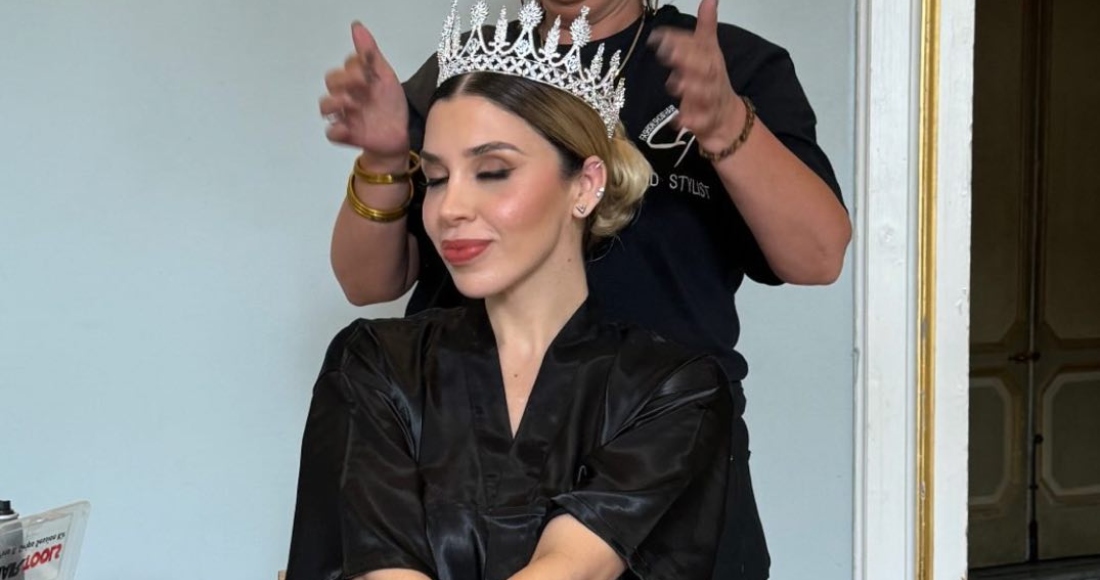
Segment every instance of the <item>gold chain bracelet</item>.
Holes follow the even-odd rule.
[[[756,118],[756,113],[755,106],[749,98],[744,96],[740,96],[746,107],[746,115],[743,130],[730,146],[716,153],[708,152],[699,145],[698,150],[700,155],[705,159],[712,162],[720,161],[730,156],[743,146],[747,140],[754,126]]]

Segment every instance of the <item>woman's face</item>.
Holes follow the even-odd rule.
[[[581,260],[582,222],[575,215],[575,206],[584,194],[582,180],[563,178],[561,160],[555,147],[521,118],[480,97],[458,96],[435,102],[427,118],[422,167],[428,184],[423,210],[424,226],[436,249],[445,262],[459,290],[468,297],[482,298],[507,292],[525,283],[551,283],[568,263]]]

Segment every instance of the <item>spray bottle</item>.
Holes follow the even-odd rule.
[[[22,560],[20,553],[20,548],[23,542],[23,532],[22,527],[17,521],[20,515],[13,510],[9,500],[0,500],[0,577],[4,580],[22,580],[24,577],[21,570]]]

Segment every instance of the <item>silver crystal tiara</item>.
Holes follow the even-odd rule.
[[[478,0],[471,10],[471,31],[464,44],[461,38],[461,20],[457,13],[457,0],[453,1],[450,14],[445,21],[438,53],[439,71],[438,85],[457,75],[475,72],[489,72],[522,77],[566,91],[581,99],[597,112],[606,126],[608,137],[612,137],[625,101],[624,81],[617,79],[620,69],[620,52],[615,51],[604,71],[604,44],[599,45],[595,56],[587,68],[582,65],[580,51],[592,38],[587,16],[590,9],[584,7],[569,28],[573,45],[563,54],[558,53],[561,25],[560,17],[556,18],[541,47],[537,46],[536,28],[543,19],[543,11],[537,0],[525,0],[519,13],[520,33],[515,39],[508,39],[507,9],[502,7],[492,41],[486,42],[482,30],[489,12],[486,0]]]

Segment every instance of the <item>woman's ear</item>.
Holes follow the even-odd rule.
[[[591,156],[585,160],[582,166],[580,175],[577,179],[573,211],[575,217],[583,219],[588,217],[600,202],[604,194],[607,180],[607,169],[603,160],[595,156]]]

